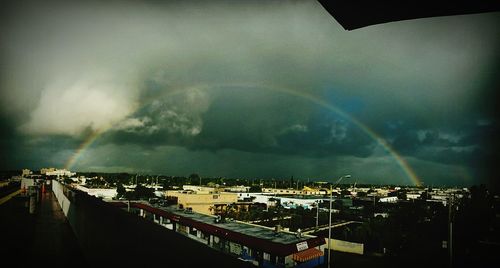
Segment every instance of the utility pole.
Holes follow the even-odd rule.
[[[449,225],[449,239],[448,243],[449,253],[449,262],[450,268],[454,267],[453,266],[453,244],[452,246],[453,240],[453,222],[452,209],[454,200],[454,196],[452,195],[449,200],[449,215],[448,219]]]
[[[329,204],[329,218],[328,245],[328,259],[327,257],[328,266],[326,267],[330,268],[331,266],[330,267],[331,244],[331,222],[332,204],[332,185],[330,185],[330,199]],[[341,176],[336,182],[334,186],[336,187],[340,182],[343,178],[349,178],[352,176],[350,175],[343,175],[345,176]]]
[[[316,221],[316,230],[318,229],[319,221],[319,200],[317,200],[316,203],[317,208]]]
[[[330,263],[331,239],[331,219],[332,201],[332,185],[330,185],[330,190],[329,207],[329,221],[328,238],[328,253],[327,262],[328,266],[326,267],[330,268]]]

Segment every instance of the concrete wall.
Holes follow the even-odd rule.
[[[68,191],[65,186],[53,180],[53,190],[77,238],[87,262],[92,267],[108,266],[113,267],[128,267],[132,266],[143,267],[150,265],[169,267],[211,267],[215,266],[226,267],[252,267],[245,263],[174,232],[164,227],[115,207],[108,203],[79,191]],[[77,259],[74,264],[79,264]]]
[[[53,180],[52,185],[52,190],[57,199],[60,206],[65,216],[68,217],[68,214],[71,203],[70,201],[65,195],[63,191],[64,189],[63,185],[60,182]]]

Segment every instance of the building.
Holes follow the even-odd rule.
[[[219,192],[219,190],[213,187],[200,186],[194,185],[183,185],[182,188],[183,190],[188,191],[192,191],[198,193],[203,193],[207,194],[210,193]]]
[[[222,221],[215,216],[206,215],[184,210],[171,206],[167,207],[152,205],[146,203],[132,202],[128,204],[121,202],[110,202],[115,206],[134,211],[141,217],[152,220],[168,229],[184,235],[207,246],[226,253],[242,260],[250,262],[261,267],[314,267],[322,264],[324,260],[323,253],[326,247],[324,238],[283,231],[279,227],[273,228],[237,221]]]
[[[106,199],[111,199],[117,196],[117,192],[116,188],[88,188],[84,186],[80,185],[75,185],[75,189],[85,192],[89,195]]]
[[[27,187],[35,186],[36,184],[36,183],[35,179],[31,178],[26,178],[22,177],[21,180],[21,186],[20,188],[25,190],[29,188]]]
[[[321,198],[307,198],[287,197],[277,197],[275,198],[279,199],[281,205],[285,208],[293,208],[302,207],[305,209],[312,209],[314,208],[325,199]]]
[[[42,175],[46,175],[48,171],[49,172],[52,172],[56,170],[55,168],[44,168],[40,169],[40,174]]]
[[[45,175],[48,176],[55,176],[59,177],[64,176],[70,177],[76,174],[76,173],[70,171],[65,169],[52,169],[54,170],[46,171],[45,170]]]
[[[20,176],[25,177],[33,174],[31,170],[27,169],[22,169],[22,175]]]
[[[274,194],[266,193],[237,193],[239,203],[240,202],[249,202],[265,204],[267,208],[270,207],[276,206],[278,201]]]
[[[177,202],[181,207],[186,208],[191,208],[195,212],[204,214],[209,215],[213,215],[216,207],[222,209],[227,206],[238,201],[238,196],[236,193],[222,192],[198,192],[187,190],[182,191],[165,191],[165,198],[170,198],[174,197],[177,198]]]
[[[224,191],[229,192],[239,192],[237,193],[244,192],[249,192],[250,186],[233,186],[229,187],[225,187],[224,190]]]
[[[265,193],[270,193],[282,195],[321,195],[326,194],[326,191],[317,189],[313,189],[308,187],[304,187],[302,190],[288,189],[267,188],[262,188],[262,192]]]
[[[398,197],[396,196],[392,196],[390,197],[383,197],[379,199],[379,202],[386,203],[397,203],[398,201]]]

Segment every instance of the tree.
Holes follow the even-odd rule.
[[[123,183],[117,183],[117,196],[118,198],[126,196],[125,195],[126,191],[123,185],[121,184]]]
[[[350,196],[351,194],[351,192],[350,191],[346,189],[342,189],[341,191],[341,195],[344,196]]]
[[[155,197],[154,193],[154,189],[150,188],[147,188],[139,184],[135,187],[134,194],[135,199],[146,199]]]
[[[366,197],[367,195],[367,193],[362,191],[359,192],[358,191],[356,196],[359,197]]]
[[[262,192],[262,188],[261,187],[257,185],[254,185],[250,187],[249,190],[250,193],[255,193]]]
[[[201,178],[198,174],[194,173],[190,175],[189,174],[190,183],[192,184],[196,184],[199,180],[200,187],[201,185]]]

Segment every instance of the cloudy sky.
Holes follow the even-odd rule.
[[[346,31],[315,1],[250,1],[246,3],[178,1],[166,4],[161,1],[63,2],[22,2],[4,3],[0,20],[0,127],[0,169],[67,167],[77,171],[94,171],[186,175],[196,172],[203,177],[215,176],[255,178],[302,178],[332,180],[348,173],[359,183],[381,183],[410,184],[414,183],[395,158],[402,157],[425,185],[466,185],[495,182],[494,169],[498,153],[498,119],[494,114],[499,83],[500,43],[500,13],[491,13],[408,20]]]

